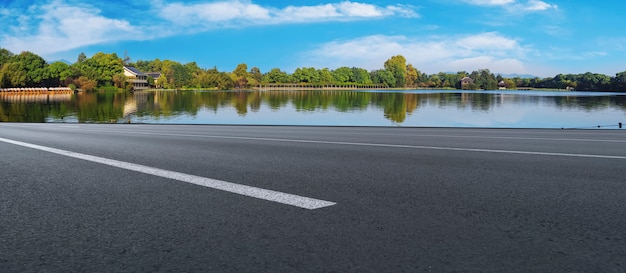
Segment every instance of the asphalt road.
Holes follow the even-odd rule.
[[[0,272],[426,272],[626,272],[626,130],[565,130],[315,127],[49,124],[0,123]],[[300,207],[299,198],[321,202],[319,207]],[[246,196],[236,191],[242,187],[252,193]],[[214,189],[211,182],[226,187]],[[295,200],[294,205],[280,200]]]

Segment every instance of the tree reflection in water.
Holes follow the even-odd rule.
[[[88,122],[126,122],[130,119],[139,118],[144,122],[158,123],[163,119],[184,115],[194,117],[203,110],[217,114],[232,109],[240,118],[266,111],[283,111],[290,108],[298,113],[359,113],[376,111],[395,124],[402,124],[411,116],[422,108],[455,109],[460,113],[466,111],[488,114],[494,109],[512,105],[523,105],[527,107],[549,106],[558,111],[563,109],[589,112],[612,108],[626,111],[626,97],[613,94],[595,94],[571,92],[563,93],[520,92],[516,91],[488,92],[472,91],[468,92],[450,91],[408,91],[404,92],[374,91],[339,91],[321,90],[317,91],[154,91],[111,93],[90,93],[64,94],[62,98],[52,95],[0,94],[0,121],[17,122],[61,122],[65,121]],[[433,116],[421,116],[413,118],[428,119]]]

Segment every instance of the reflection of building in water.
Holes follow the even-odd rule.
[[[11,103],[46,103],[67,102],[71,101],[73,93],[60,93],[56,94],[36,93],[0,93],[0,100]]]
[[[147,103],[150,92],[133,92],[133,96],[127,98],[123,108],[123,117],[127,117],[132,114],[138,113],[138,109],[140,109]]]

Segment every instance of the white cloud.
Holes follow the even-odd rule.
[[[403,36],[395,36],[375,35],[344,41],[336,41],[324,44],[315,50],[304,54],[301,66],[309,66],[334,68],[345,65],[365,68],[369,70],[380,69],[389,57],[400,54],[406,57],[407,61],[424,72],[431,73],[436,73],[444,71],[458,71],[463,70],[470,71],[485,68],[501,73],[518,73],[522,74],[532,72],[528,70],[524,62],[526,55],[531,49],[527,46],[522,46],[517,40],[503,36],[495,32],[479,33],[480,34],[450,37],[410,38]]]
[[[504,5],[514,3],[517,1],[515,0],[466,0],[463,2],[465,2],[476,5],[487,6],[491,6]]]
[[[545,2],[537,0],[530,0],[524,7],[525,10],[530,11],[541,11],[549,9],[557,9],[558,7],[557,5],[549,4]]]
[[[198,23],[211,23],[232,21],[236,19],[241,20],[251,20],[266,19],[271,18],[267,9],[255,4],[237,1],[231,1],[229,2],[218,2],[188,5],[181,3],[175,3],[162,5],[157,5],[159,10],[158,13],[161,17],[180,25],[188,25]]]
[[[466,48],[472,50],[508,50],[517,48],[519,46],[517,41],[506,37],[502,36],[495,32],[488,32],[460,38],[456,41],[456,45],[461,48]]]
[[[345,21],[392,16],[419,17],[412,6],[394,5],[383,7],[371,4],[348,1],[309,6],[289,6],[281,9],[261,6],[245,0],[231,0],[225,1],[196,4],[173,3],[155,5],[155,9],[165,11],[157,13],[163,18],[180,25],[187,25],[198,24],[210,27],[225,26],[260,25],[288,23],[311,23],[325,21]]]
[[[550,4],[540,0],[529,0],[525,1],[511,0],[464,0],[464,2],[474,5],[485,6],[498,6],[503,7],[506,11],[510,13],[529,12],[535,12],[542,11],[550,9],[558,9],[558,6],[555,4]]]
[[[100,10],[91,7],[69,6],[60,1],[54,1],[49,4],[41,6],[33,6],[29,8],[30,14],[23,15],[18,20],[18,24],[11,29],[11,33],[5,33],[0,41],[3,47],[15,52],[30,51],[43,55],[64,51],[90,45],[127,39],[136,39],[141,36],[139,31],[128,22],[124,20],[110,19],[100,15]],[[19,23],[25,19],[30,23]],[[30,35],[23,35],[23,33],[34,33]]]
[[[0,8],[0,18],[5,25],[0,30],[0,45],[14,52],[31,51],[44,57],[57,53],[92,45],[122,41],[142,40],[188,33],[195,33],[217,28],[241,26],[324,22],[374,19],[392,16],[419,17],[412,6],[392,5],[384,7],[371,4],[347,1],[311,6],[290,6],[280,9],[258,5],[246,0],[227,0],[190,4],[183,2],[166,3],[162,0],[155,0],[149,14],[144,14],[144,25],[135,25],[131,23],[132,17],[119,17],[124,19],[115,19],[104,16],[101,10],[89,4],[67,4],[66,0],[51,0],[46,4],[34,4],[29,7],[24,7],[19,10],[10,8]]]
[[[528,73],[525,66],[522,61],[514,58],[506,58],[502,59],[489,56],[481,56],[477,57],[464,58],[455,60],[450,62],[450,66],[457,68],[451,71],[472,71],[483,68],[487,68],[491,71],[497,73],[504,73],[508,74],[517,73]]]

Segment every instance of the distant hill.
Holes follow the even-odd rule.
[[[48,63],[51,63],[49,64],[57,62],[61,62],[65,63],[69,65],[73,64],[73,63],[64,59],[59,59],[61,60],[56,60]]]
[[[511,74],[505,74],[493,73],[496,75],[500,75],[504,78],[514,78],[518,77],[523,79],[528,78],[535,78],[538,76],[527,74],[515,74],[517,73]],[[539,78],[541,78],[540,76]]]
[[[497,73],[493,73],[495,76],[500,75],[504,78],[514,78],[518,77],[523,79],[527,78],[531,78],[530,79],[538,77],[539,78],[543,78],[534,75],[528,74],[519,74],[515,73],[511,74]],[[443,73],[450,74],[455,74],[458,72],[445,72]]]

